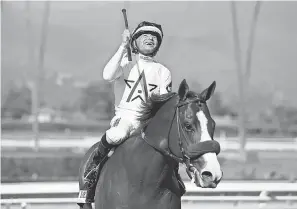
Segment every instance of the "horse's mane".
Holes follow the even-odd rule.
[[[152,119],[160,108],[170,99],[174,96],[178,94],[174,92],[168,92],[170,93],[162,94],[163,95],[153,94],[150,96],[146,102],[142,102],[140,115],[138,118],[138,119],[142,124],[146,124],[147,125],[150,120],[151,119]],[[190,99],[198,96],[195,92],[191,91],[189,91],[186,96]]]
[[[138,119],[142,124],[148,124],[148,123],[152,117],[153,118],[159,109],[171,98],[177,94],[174,92],[170,92],[165,94],[160,95],[156,94],[153,93],[147,100],[146,102],[142,102],[141,106],[141,110],[140,115]]]

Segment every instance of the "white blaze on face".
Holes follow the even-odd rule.
[[[201,142],[205,141],[209,141],[212,140],[208,131],[207,124],[208,124],[208,120],[205,115],[203,111],[200,110],[200,111],[196,113],[196,115],[200,123],[201,131]]]
[[[216,155],[215,153],[207,153],[201,156],[205,159],[205,163],[204,168],[199,172],[202,173],[203,171],[207,171],[211,172],[213,179],[220,179],[222,176],[221,168]],[[212,139],[212,138],[209,133],[207,126],[208,122],[208,120],[205,115],[203,111],[200,110],[200,111],[196,113],[196,115],[200,123],[201,131],[201,142],[206,141],[211,141]]]

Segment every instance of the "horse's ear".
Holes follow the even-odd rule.
[[[215,90],[216,86],[216,81],[212,81],[214,82],[206,89],[200,94],[200,97],[205,101],[207,101],[213,94]]]
[[[185,79],[184,78],[180,85],[178,91],[179,96],[181,100],[185,100],[186,98],[186,96],[189,90],[189,87]]]

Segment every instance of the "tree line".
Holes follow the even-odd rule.
[[[46,95],[43,96],[41,102],[41,107],[47,107],[55,109],[60,111],[69,113],[80,112],[84,114],[88,117],[97,120],[104,118],[110,118],[114,113],[114,105],[113,84],[103,81],[89,83],[86,87],[79,89],[80,93],[78,98],[72,103],[62,102],[54,107],[49,103]],[[31,89],[24,85],[22,86],[11,86],[2,96],[1,114],[2,118],[20,119],[24,116],[32,114],[32,94]],[[209,107],[214,115],[219,115],[236,114],[231,112],[228,107],[224,106],[221,99],[221,95],[219,93],[215,93],[209,103]],[[59,98],[58,93],[56,88],[53,93],[56,97],[51,96],[51,99],[58,100]],[[69,94],[67,95],[62,95],[64,98],[73,96]],[[197,90],[198,92],[200,88],[196,83]],[[78,90],[73,87],[73,92]]]

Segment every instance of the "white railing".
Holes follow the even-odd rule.
[[[89,148],[98,141],[98,137],[89,137],[82,139],[70,139],[72,140],[64,139],[43,139],[39,141],[39,146],[42,148],[64,148],[81,149],[85,149]],[[250,142],[248,139],[245,148],[247,150],[254,150],[287,151],[297,151],[297,140],[288,141],[279,139],[278,141],[264,141],[258,140],[260,141],[251,140]],[[33,139],[27,140],[19,140],[1,138],[1,148],[13,149],[18,148],[31,148],[33,149],[35,145],[35,141]],[[220,142],[221,148],[223,150],[238,150],[240,146],[239,140],[234,140],[232,137],[232,140],[226,140],[223,138],[216,139]]]
[[[266,202],[280,201],[293,202],[297,202],[297,183],[285,183],[281,182],[277,183],[271,182],[267,183],[261,182],[223,182],[214,189],[210,189],[198,188],[189,182],[185,182],[187,191],[186,195],[182,197],[182,201],[185,202],[191,201],[193,202],[197,201],[216,202],[220,201],[239,202],[257,202],[261,203]],[[78,182],[24,182],[22,183],[6,183],[1,185],[1,195],[5,197],[5,199],[1,199],[1,204],[19,204],[23,205],[30,204],[36,204],[71,203],[75,204],[77,200],[76,198],[63,198],[62,195],[77,195],[78,187]],[[17,198],[11,199],[10,197],[21,195],[33,197],[38,194],[51,195],[51,196],[55,195],[60,198]],[[235,193],[239,195],[229,196],[224,195],[230,193]],[[250,195],[249,192],[257,193],[257,195]],[[278,194],[274,196],[274,193],[283,193],[283,195]],[[203,196],[207,193],[212,195]]]
[[[186,189],[188,193],[194,193],[198,194],[203,193],[223,193],[234,192],[238,193],[257,192],[283,192],[292,193],[297,192],[297,183],[277,182],[252,182],[254,181],[236,182],[229,181],[221,182],[215,189],[209,188],[199,188],[187,181],[185,183]],[[10,183],[5,183],[1,184],[1,195],[8,195],[31,194],[63,194],[76,193],[79,187],[77,182],[71,181],[67,181],[65,182],[32,182]]]
[[[266,196],[267,197],[245,196],[184,196],[183,195],[182,200],[183,203],[188,202],[236,202],[234,203],[243,202],[254,202],[263,203],[275,201],[283,201],[290,202],[292,203],[297,201],[297,197],[295,196],[276,196],[272,197]],[[17,205],[38,204],[76,204],[77,202],[77,198],[20,198],[16,199],[1,199],[1,205]]]

